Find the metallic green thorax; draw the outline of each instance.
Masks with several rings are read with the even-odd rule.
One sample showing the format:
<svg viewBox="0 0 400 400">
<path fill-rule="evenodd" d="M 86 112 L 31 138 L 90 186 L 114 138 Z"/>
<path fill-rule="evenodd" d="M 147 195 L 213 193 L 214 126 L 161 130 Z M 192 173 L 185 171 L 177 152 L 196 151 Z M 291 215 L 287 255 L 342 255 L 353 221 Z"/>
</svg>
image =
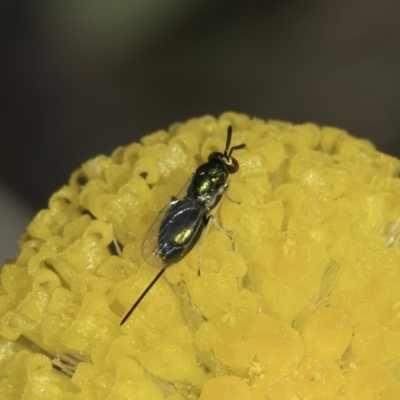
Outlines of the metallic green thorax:
<svg viewBox="0 0 400 400">
<path fill-rule="evenodd" d="M 208 209 L 212 209 L 215 205 L 216 196 L 221 192 L 221 196 L 226 187 L 229 174 L 227 166 L 219 159 L 213 159 L 202 165 L 195 172 L 193 179 L 189 188 L 188 193 L 195 198 L 197 198 L 205 203 Z"/>
</svg>

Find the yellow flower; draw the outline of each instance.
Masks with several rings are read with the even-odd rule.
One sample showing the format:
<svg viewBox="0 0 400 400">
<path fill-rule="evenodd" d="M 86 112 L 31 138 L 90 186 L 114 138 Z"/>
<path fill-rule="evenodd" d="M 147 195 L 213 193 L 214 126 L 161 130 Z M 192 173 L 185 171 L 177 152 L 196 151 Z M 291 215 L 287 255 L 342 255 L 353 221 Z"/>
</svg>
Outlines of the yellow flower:
<svg viewBox="0 0 400 400">
<path fill-rule="evenodd" d="M 85 163 L 49 201 L 49 208 L 38 213 L 21 239 L 19 256 L 2 267 L 0 294 L 0 399 L 46 399 L 235 400 L 400 399 L 400 161 L 376 151 L 372 145 L 336 128 L 253 119 L 241 114 L 225 113 L 218 118 L 204 117 L 172 125 L 168 131 L 158 131 L 107 156 L 100 156 Z M 169 198 L 180 190 L 196 167 L 205 162 L 212 151 L 224 151 L 227 126 L 233 126 L 232 146 L 246 142 L 246 148 L 234 154 L 240 165 L 215 215 L 220 229 L 212 225 L 201 245 L 201 276 L 197 276 L 198 246 L 179 262 L 168 269 L 121 328 L 119 321 L 159 271 L 145 262 L 140 251 L 145 233 Z"/>
</svg>

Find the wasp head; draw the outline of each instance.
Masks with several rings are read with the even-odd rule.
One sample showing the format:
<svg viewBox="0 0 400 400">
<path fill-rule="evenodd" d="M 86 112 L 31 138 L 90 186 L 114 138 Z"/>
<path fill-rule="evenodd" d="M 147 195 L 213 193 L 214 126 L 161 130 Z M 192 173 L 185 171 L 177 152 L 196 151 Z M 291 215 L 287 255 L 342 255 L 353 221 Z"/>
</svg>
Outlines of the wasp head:
<svg viewBox="0 0 400 400">
<path fill-rule="evenodd" d="M 234 146 L 229 149 L 231 141 L 232 133 L 232 126 L 228 126 L 226 146 L 223 153 L 219 152 L 214 152 L 209 155 L 208 160 L 218 160 L 222 162 L 227 168 L 229 173 L 232 174 L 239 170 L 239 164 L 236 159 L 232 157 L 232 151 L 244 148 L 247 145 L 243 144 Z"/>
</svg>

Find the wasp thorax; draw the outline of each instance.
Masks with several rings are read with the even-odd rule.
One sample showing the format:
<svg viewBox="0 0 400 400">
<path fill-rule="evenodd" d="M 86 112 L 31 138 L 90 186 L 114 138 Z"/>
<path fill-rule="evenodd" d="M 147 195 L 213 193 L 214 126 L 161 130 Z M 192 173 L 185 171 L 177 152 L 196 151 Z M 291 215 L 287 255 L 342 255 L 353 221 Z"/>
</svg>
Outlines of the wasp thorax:
<svg viewBox="0 0 400 400">
<path fill-rule="evenodd" d="M 209 155 L 208 160 L 210 161 L 214 160 L 218 160 L 222 162 L 227 168 L 229 173 L 231 174 L 237 172 L 239 169 L 239 164 L 237 160 L 232 157 L 222 153 L 218 152 L 214 152 Z"/>
</svg>

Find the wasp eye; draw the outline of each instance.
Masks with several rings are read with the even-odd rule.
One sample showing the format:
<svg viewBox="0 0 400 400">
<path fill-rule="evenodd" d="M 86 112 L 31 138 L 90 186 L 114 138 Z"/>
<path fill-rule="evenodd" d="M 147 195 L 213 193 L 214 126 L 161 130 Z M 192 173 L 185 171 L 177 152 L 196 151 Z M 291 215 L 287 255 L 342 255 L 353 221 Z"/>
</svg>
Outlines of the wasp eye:
<svg viewBox="0 0 400 400">
<path fill-rule="evenodd" d="M 237 160 L 233 158 L 232 157 L 231 162 L 228 167 L 229 171 L 229 173 L 236 173 L 239 169 L 239 164 Z"/>
<path fill-rule="evenodd" d="M 219 157 L 217 156 L 221 153 L 217 152 L 212 152 L 208 157 L 208 159 L 209 161 L 215 159 Z"/>
</svg>

